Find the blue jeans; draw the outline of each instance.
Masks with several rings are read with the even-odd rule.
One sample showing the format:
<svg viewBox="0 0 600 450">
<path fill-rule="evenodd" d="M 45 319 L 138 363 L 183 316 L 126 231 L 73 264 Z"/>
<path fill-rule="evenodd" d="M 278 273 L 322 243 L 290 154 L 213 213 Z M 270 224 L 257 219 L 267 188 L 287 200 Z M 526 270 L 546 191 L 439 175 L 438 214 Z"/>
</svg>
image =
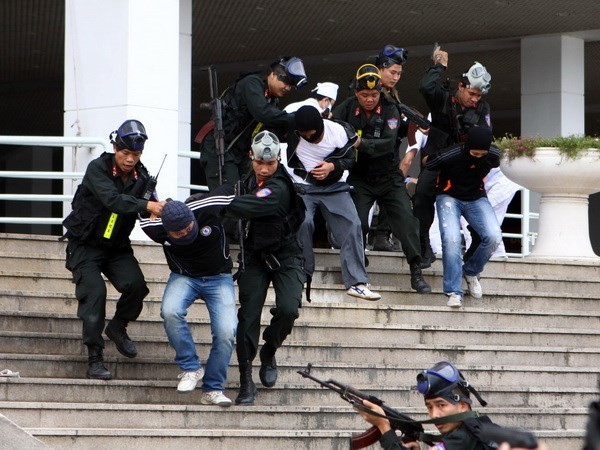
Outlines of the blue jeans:
<svg viewBox="0 0 600 450">
<path fill-rule="evenodd" d="M 176 352 L 175 361 L 183 372 L 190 372 L 197 371 L 200 367 L 200 361 L 197 355 L 195 344 L 186 319 L 187 311 L 191 304 L 198 298 L 203 299 L 209 311 L 212 339 L 212 344 L 209 356 L 205 364 L 205 371 L 203 380 L 202 391 L 207 392 L 218 390 L 223 391 L 227 376 L 227 372 L 233 351 L 237 322 L 234 286 L 232 275 L 228 273 L 223 273 L 218 275 L 196 278 L 178 274 L 172 272 L 170 276 L 162 298 L 161 315 L 169 342 Z"/>
<path fill-rule="evenodd" d="M 502 239 L 500 226 L 489 200 L 485 197 L 472 201 L 463 201 L 444 194 L 437 196 L 436 204 L 442 244 L 443 280 L 443 289 L 446 294 L 454 293 L 463 294 L 462 285 L 462 275 L 477 276 L 482 272 L 485 265 Z M 481 244 L 469 259 L 463 265 L 462 256 L 462 241 L 460 221 L 462 215 L 481 238 Z"/>
</svg>

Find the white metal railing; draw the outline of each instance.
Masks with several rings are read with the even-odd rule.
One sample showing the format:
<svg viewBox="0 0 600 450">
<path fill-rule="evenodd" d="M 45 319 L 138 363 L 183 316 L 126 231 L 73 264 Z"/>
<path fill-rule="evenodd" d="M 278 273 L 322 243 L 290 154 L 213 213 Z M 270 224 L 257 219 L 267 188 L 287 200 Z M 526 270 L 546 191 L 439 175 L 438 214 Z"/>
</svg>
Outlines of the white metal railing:
<svg viewBox="0 0 600 450">
<path fill-rule="evenodd" d="M 537 233 L 531 232 L 530 221 L 539 219 L 539 213 L 530 212 L 530 191 L 524 188 L 521 188 L 521 214 L 511 213 L 507 213 L 504 218 L 513 218 L 520 219 L 521 225 L 521 233 L 502 233 L 502 237 L 513 238 L 517 238 L 521 240 L 521 253 L 507 253 L 507 256 L 514 257 L 524 257 L 530 253 L 530 246 L 535 244 Z"/>
<path fill-rule="evenodd" d="M 102 147 L 105 151 L 113 148 L 108 141 L 98 138 L 70 137 L 7 136 L 0 136 L 0 145 L 46 146 L 51 147 L 63 147 L 67 146 L 84 147 Z M 503 233 L 503 237 L 521 239 L 521 253 L 506 253 L 512 257 L 522 257 L 530 254 L 530 246 L 534 244 L 537 233 L 530 232 L 530 220 L 539 218 L 539 214 L 530 212 L 530 195 L 527 189 L 521 188 L 521 214 L 508 213 L 504 218 L 516 218 L 521 220 L 521 233 Z M 6 171 L 0 171 L 0 178 L 16 178 L 37 180 L 42 179 L 67 179 L 75 180 L 83 178 L 84 172 Z M 54 194 L 0 194 L 0 201 L 25 201 L 70 202 L 74 195 Z M 11 224 L 52 225 L 61 225 L 63 218 L 33 217 L 0 217 L 0 223 Z M 208 191 L 207 185 L 181 184 L 178 188 L 202 191 Z M 192 159 L 200 159 L 200 152 L 180 151 L 177 156 Z"/>
<path fill-rule="evenodd" d="M 64 136 L 54 137 L 30 136 L 0 136 L 0 145 L 40 146 L 47 147 L 60 147 L 91 148 L 102 147 L 104 151 L 112 150 L 112 146 L 107 140 L 93 137 L 68 137 Z M 78 180 L 83 178 L 84 172 L 29 171 L 0 171 L 0 178 L 9 178 L 39 180 L 63 179 Z M 0 194 L 0 201 L 18 201 L 29 202 L 33 201 L 56 202 L 71 202 L 73 194 Z M 40 217 L 0 217 L 0 223 L 11 224 L 50 225 L 61 225 L 64 218 Z M 209 191 L 207 186 L 191 184 L 181 184 L 178 188 L 202 191 Z M 201 155 L 197 152 L 187 152 L 183 151 L 178 153 L 178 156 L 193 159 L 199 159 Z"/>
</svg>

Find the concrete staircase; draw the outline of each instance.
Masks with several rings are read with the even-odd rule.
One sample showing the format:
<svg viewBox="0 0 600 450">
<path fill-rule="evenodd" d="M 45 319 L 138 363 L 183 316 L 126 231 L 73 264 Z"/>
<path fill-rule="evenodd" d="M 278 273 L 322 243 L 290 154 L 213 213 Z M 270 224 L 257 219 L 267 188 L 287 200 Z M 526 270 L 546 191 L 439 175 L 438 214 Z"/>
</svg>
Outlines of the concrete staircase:
<svg viewBox="0 0 600 450">
<path fill-rule="evenodd" d="M 447 309 L 441 290 L 441 261 L 424 272 L 434 291 L 431 295 L 418 295 L 410 290 L 407 261 L 399 254 L 371 252 L 369 270 L 373 286 L 384 298 L 374 304 L 348 297 L 341 283 L 338 252 L 318 249 L 311 304 L 305 304 L 290 339 L 278 353 L 280 380 L 273 389 L 259 388 L 256 406 L 223 408 L 200 405 L 198 391 L 183 395 L 176 392 L 178 372 L 159 317 L 160 299 L 168 273 L 161 248 L 151 243 L 137 242 L 134 249 L 149 283 L 150 293 L 140 320 L 129 325 L 129 333 L 138 344 L 140 356 L 132 360 L 122 357 L 107 341 L 106 361 L 115 378 L 107 382 L 84 379 L 87 357 L 80 338 L 81 323 L 76 316 L 76 302 L 69 272 L 64 267 L 64 243 L 57 242 L 56 237 L 0 234 L 0 368 L 20 372 L 21 378 L 0 378 L 0 413 L 51 448 L 122 448 L 293 449 L 347 449 L 350 434 L 368 428 L 355 412 L 336 395 L 299 376 L 295 371 L 312 362 L 315 376 L 343 381 L 384 399 L 387 404 L 417 419 L 426 419 L 421 396 L 414 389 L 416 373 L 440 360 L 454 361 L 490 404 L 487 408 L 477 407 L 501 425 L 530 428 L 554 450 L 581 449 L 589 403 L 597 399 L 600 370 L 600 270 L 596 261 L 554 262 L 526 260 L 492 261 L 480 280 L 485 291 L 483 300 L 466 299 L 466 306 L 459 311 Z M 202 359 L 208 354 L 210 336 L 207 311 L 202 302 L 196 302 L 189 315 Z M 234 354 L 226 394 L 235 398 L 239 380 Z M 108 317 L 112 315 L 118 294 L 109 286 Z M 270 296 L 262 318 L 269 321 Z"/>
</svg>

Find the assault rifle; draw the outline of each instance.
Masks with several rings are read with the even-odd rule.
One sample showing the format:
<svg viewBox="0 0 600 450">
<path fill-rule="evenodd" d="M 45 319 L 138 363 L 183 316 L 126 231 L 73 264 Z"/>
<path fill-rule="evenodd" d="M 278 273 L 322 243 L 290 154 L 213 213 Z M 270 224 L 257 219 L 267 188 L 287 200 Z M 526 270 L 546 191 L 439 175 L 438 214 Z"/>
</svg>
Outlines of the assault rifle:
<svg viewBox="0 0 600 450">
<path fill-rule="evenodd" d="M 219 167 L 219 184 L 222 184 L 222 175 L 224 163 L 225 147 L 223 123 L 223 107 L 221 99 L 219 95 L 217 76 L 216 70 L 214 66 L 209 66 L 205 69 L 208 71 L 210 88 L 211 101 L 208 103 L 203 103 L 199 106 L 203 109 L 211 109 L 211 121 L 202 127 L 195 139 L 196 142 L 202 142 L 205 136 L 209 133 L 212 127 L 213 134 L 215 141 Z"/>
<path fill-rule="evenodd" d="M 413 122 L 423 129 L 429 129 L 431 126 L 431 122 L 424 117 L 416 111 L 408 106 L 397 100 L 396 99 L 396 104 L 400 111 L 408 120 Z"/>
<path fill-rule="evenodd" d="M 407 442 L 420 440 L 433 447 L 433 442 L 423 437 L 424 429 L 421 423 L 385 405 L 383 401 L 376 397 L 358 390 L 349 385 L 344 384 L 331 379 L 324 381 L 312 375 L 311 372 L 312 365 L 308 364 L 306 368 L 297 372 L 305 378 L 309 378 L 324 387 L 338 393 L 342 399 L 357 408 L 363 410 L 367 410 L 363 403 L 364 399 L 381 407 L 389 420 L 392 428 L 398 430 L 402 433 L 402 441 Z M 377 442 L 381 436 L 381 432 L 374 426 L 362 433 L 351 436 L 351 448 L 354 450 L 361 449 Z"/>
</svg>

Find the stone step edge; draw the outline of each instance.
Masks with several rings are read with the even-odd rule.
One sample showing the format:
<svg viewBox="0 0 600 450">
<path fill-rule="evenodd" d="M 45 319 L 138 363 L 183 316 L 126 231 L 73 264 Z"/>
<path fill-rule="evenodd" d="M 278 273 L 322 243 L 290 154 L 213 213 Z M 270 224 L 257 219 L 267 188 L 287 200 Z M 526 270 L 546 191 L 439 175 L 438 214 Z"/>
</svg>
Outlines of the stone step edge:
<svg viewBox="0 0 600 450">
<path fill-rule="evenodd" d="M 475 372 L 496 372 L 559 373 L 579 373 L 600 374 L 600 367 L 595 366 L 585 367 L 559 366 L 500 365 L 485 365 L 472 364 L 460 366 L 463 373 Z M 401 368 L 396 364 L 340 362 L 318 362 L 311 364 L 315 376 L 319 377 L 318 371 L 337 370 L 375 370 L 379 371 L 390 370 L 418 371 L 423 369 L 422 364 L 404 364 Z M 5 353 L 0 353 L 0 361 L 7 361 L 23 359 L 29 361 L 83 362 L 87 361 L 87 355 L 41 354 L 36 354 L 34 359 L 31 354 Z M 137 357 L 132 360 L 126 360 L 128 364 L 162 364 L 175 367 L 171 357 L 159 358 L 149 358 Z M 279 368 L 289 370 L 299 370 L 299 365 L 283 359 L 277 363 Z M 124 361 L 121 356 L 105 356 L 105 362 L 119 362 Z M 229 367 L 236 368 L 238 363 L 232 359 Z M 352 384 L 352 380 L 337 380 L 343 382 Z"/>
<path fill-rule="evenodd" d="M 356 432 L 365 430 L 276 430 L 264 429 L 260 430 L 242 429 L 214 429 L 210 430 L 190 429 L 124 429 L 108 428 L 104 429 L 84 428 L 22 428 L 34 436 L 75 436 L 79 437 L 92 436 L 133 437 L 192 437 L 253 438 L 267 437 L 275 440 L 283 438 L 347 438 Z M 570 429 L 566 430 L 533 430 L 538 438 L 579 438 L 585 435 L 585 429 Z"/>
<path fill-rule="evenodd" d="M 530 345 L 524 346 L 498 346 L 497 344 L 483 345 L 455 345 L 451 344 L 445 345 L 414 344 L 414 345 L 401 344 L 397 345 L 382 343 L 377 345 L 379 349 L 396 350 L 455 351 L 471 351 L 469 352 L 483 351 L 500 352 L 498 351 L 533 353 L 581 353 L 585 354 L 589 353 L 598 354 L 599 350 L 595 347 L 551 347 L 545 346 L 535 347 Z M 4 336 L 9 337 L 27 337 L 45 339 L 71 339 L 80 341 L 82 336 L 78 333 L 30 332 L 12 331 L 0 331 L 0 337 Z M 354 349 L 361 348 L 372 349 L 374 345 L 355 343 L 345 345 L 338 343 L 333 344 L 325 341 L 310 341 L 310 347 L 315 348 L 345 348 Z M 166 336 L 141 336 L 135 338 L 135 342 L 151 342 L 168 343 Z M 291 339 L 286 341 L 284 345 L 305 348 L 307 347 L 307 342 L 298 340 Z M 209 339 L 195 339 L 196 344 L 210 344 Z"/>
<path fill-rule="evenodd" d="M 54 386 L 89 386 L 141 388 L 173 388 L 173 380 L 123 380 L 119 379 L 107 380 L 98 380 L 75 378 L 28 378 L 0 377 L 0 384 L 10 384 Z M 530 387 L 493 385 L 487 386 L 483 392 L 496 393 L 523 393 L 586 394 L 597 394 L 597 388 L 573 387 Z M 385 392 L 412 391 L 416 389 L 413 385 L 398 385 L 391 387 L 387 385 L 367 385 L 357 384 L 353 387 L 359 390 Z M 323 391 L 322 387 L 311 381 L 312 384 L 306 383 L 284 383 L 268 389 L 273 390 L 284 390 Z"/>
<path fill-rule="evenodd" d="M 533 281 L 538 282 L 565 282 L 595 284 L 600 283 L 600 279 L 592 279 L 588 276 L 583 278 L 543 275 L 525 275 L 521 274 L 517 275 L 505 274 L 486 275 L 485 271 L 480 275 L 483 281 L 492 279 L 503 280 Z M 0 276 L 7 276 L 27 278 L 46 279 L 71 279 L 71 274 L 66 270 L 59 272 L 44 272 L 40 271 L 34 272 L 27 272 L 20 270 L 11 270 L 1 269 Z M 392 269 L 387 270 L 383 269 L 375 271 L 368 271 L 368 273 L 374 273 L 386 275 L 400 275 L 404 277 L 408 276 L 410 272 L 406 270 L 397 271 Z M 164 283 L 168 280 L 169 272 L 165 270 L 165 276 L 157 277 L 145 277 L 148 283 Z M 315 272 L 339 272 L 341 268 L 337 267 L 315 266 Z M 429 276 L 441 277 L 444 273 L 441 271 L 426 271 L 422 274 L 426 277 Z"/>
<path fill-rule="evenodd" d="M 304 303 L 300 313 L 304 310 L 313 308 L 325 310 L 335 309 L 344 310 L 370 310 L 380 312 L 394 311 L 401 312 L 452 312 L 446 305 L 404 304 L 392 304 L 372 302 L 348 303 L 336 302 L 320 302 Z M 489 307 L 469 307 L 460 312 L 472 314 L 489 314 L 552 316 L 554 317 L 558 315 L 570 317 L 600 317 L 600 310 L 585 311 L 577 310 L 517 310 L 513 308 Z M 24 291 L 4 290 L 0 289 L 0 296 L 10 296 L 28 298 L 49 298 L 76 301 L 73 293 L 62 293 L 54 292 L 44 293 L 32 291 Z M 143 301 L 160 304 L 163 299 L 155 296 L 148 296 Z M 106 299 L 110 301 L 117 301 L 120 295 L 116 293 L 109 293 Z M 10 312 L 37 313 L 36 310 L 19 310 L 3 311 Z M 264 309 L 270 309 L 274 301 L 266 301 Z M 573 295 L 572 298 L 582 299 L 583 295 Z M 548 296 L 537 294 L 542 299 Z M 47 313 L 51 314 L 61 314 L 66 315 L 66 313 Z M 590 301 L 597 298 L 589 296 Z M 339 290 L 345 289 L 341 284 Z M 511 294 L 505 296 L 517 297 Z M 203 300 L 198 299 L 201 305 Z M 530 298 L 531 293 L 525 297 Z M 238 299 L 235 305 L 239 305 Z"/>
<path fill-rule="evenodd" d="M 590 259 L 577 259 L 556 261 L 548 258 L 538 258 L 531 256 L 523 258 L 512 258 L 497 260 L 492 260 L 492 262 L 504 263 L 509 262 L 515 262 L 523 264 L 552 264 L 550 265 L 563 264 L 582 265 L 597 266 L 598 261 Z M 57 239 L 61 236 L 30 234 L 8 233 L 0 233 L 0 239 L 26 241 L 44 241 L 53 244 L 62 245 L 66 247 L 66 241 L 61 244 Z M 404 254 L 400 252 L 385 252 L 369 250 L 367 254 L 390 258 L 405 258 Z M 132 245 L 135 251 L 135 247 L 155 247 L 160 250 L 161 246 L 153 241 L 139 240 L 133 240 Z M 318 253 L 332 254 L 336 255 L 339 254 L 339 250 L 327 248 L 315 248 L 313 252 Z M 239 250 L 238 246 L 234 243 L 230 243 L 230 248 L 235 251 Z"/>
<path fill-rule="evenodd" d="M 472 326 L 459 327 L 455 324 L 447 325 L 417 325 L 394 323 L 383 324 L 379 323 L 363 324 L 359 323 L 335 322 L 331 323 L 325 322 L 298 320 L 293 327 L 299 328 L 349 329 L 405 331 L 437 332 L 450 331 L 461 333 L 494 333 L 529 334 L 596 335 L 600 336 L 600 329 L 544 328 L 524 328 L 520 326 L 512 328 L 508 327 L 500 328 L 496 327 Z M 80 320 L 73 314 L 37 312 L 1 311 L 0 316 L 64 320 Z M 135 322 L 139 324 L 148 323 L 163 323 L 161 318 L 145 317 Z M 189 324 L 209 324 L 209 318 L 187 318 Z M 261 326 L 270 323 L 270 319 L 266 317 L 261 320 Z M 456 311 L 449 311 L 449 314 L 456 314 Z"/>
<path fill-rule="evenodd" d="M 194 413 L 199 411 L 206 412 L 206 405 L 184 405 L 133 403 L 122 404 L 102 403 L 45 402 L 22 402 L 4 401 L 0 402 L 1 408 L 14 410 L 25 409 L 48 410 L 78 410 L 135 411 L 178 412 L 190 412 Z M 342 413 L 357 414 L 352 406 L 306 406 L 270 405 L 237 406 L 235 411 L 244 411 L 248 413 L 260 414 L 277 412 L 314 414 L 315 413 Z M 485 407 L 485 414 L 508 414 L 575 415 L 588 415 L 589 409 L 585 407 L 563 408 L 539 408 L 527 406 L 528 407 Z M 387 405 L 403 413 L 425 417 L 426 414 L 422 407 L 408 407 Z M 216 408 L 210 411 L 226 414 L 233 409 Z"/>
</svg>

